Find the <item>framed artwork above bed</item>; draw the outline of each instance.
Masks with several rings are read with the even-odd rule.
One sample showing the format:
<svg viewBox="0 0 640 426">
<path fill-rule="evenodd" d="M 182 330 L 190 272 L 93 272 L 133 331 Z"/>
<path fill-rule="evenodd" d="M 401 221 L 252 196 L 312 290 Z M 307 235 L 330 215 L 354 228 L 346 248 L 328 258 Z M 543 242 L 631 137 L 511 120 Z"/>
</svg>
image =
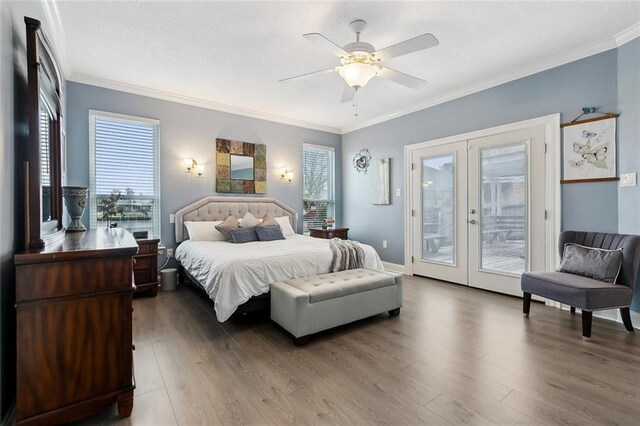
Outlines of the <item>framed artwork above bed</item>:
<svg viewBox="0 0 640 426">
<path fill-rule="evenodd" d="M 266 145 L 218 138 L 216 142 L 216 192 L 223 193 L 263 194 L 267 192 L 266 175 Z"/>
</svg>

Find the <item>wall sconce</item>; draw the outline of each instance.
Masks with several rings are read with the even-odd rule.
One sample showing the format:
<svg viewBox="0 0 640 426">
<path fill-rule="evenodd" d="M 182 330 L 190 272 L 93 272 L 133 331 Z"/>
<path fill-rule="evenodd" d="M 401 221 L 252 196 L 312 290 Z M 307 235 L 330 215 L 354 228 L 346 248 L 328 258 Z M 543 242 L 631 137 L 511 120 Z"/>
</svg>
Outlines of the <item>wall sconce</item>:
<svg viewBox="0 0 640 426">
<path fill-rule="evenodd" d="M 195 165 L 195 169 L 196 177 L 198 178 L 202 178 L 204 173 L 205 165 L 203 164 L 197 164 Z"/>
<path fill-rule="evenodd" d="M 290 183 L 292 182 L 294 175 L 292 171 L 288 170 L 285 168 L 281 168 L 280 171 L 280 178 L 289 182 Z"/>
<path fill-rule="evenodd" d="M 184 158 L 184 165 L 185 163 L 187 173 L 192 173 L 197 165 L 197 163 L 194 159 L 190 158 L 186 158 L 185 160 Z"/>
</svg>

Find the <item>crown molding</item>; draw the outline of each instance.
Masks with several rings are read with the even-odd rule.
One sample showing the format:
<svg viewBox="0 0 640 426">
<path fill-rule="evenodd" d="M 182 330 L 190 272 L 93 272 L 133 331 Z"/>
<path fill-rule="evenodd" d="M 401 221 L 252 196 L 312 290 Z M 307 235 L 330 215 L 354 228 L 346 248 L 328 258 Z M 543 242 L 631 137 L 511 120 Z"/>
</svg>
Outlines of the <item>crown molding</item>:
<svg viewBox="0 0 640 426">
<path fill-rule="evenodd" d="M 391 118 L 388 115 L 364 121 L 342 129 L 342 135 L 377 124 L 391 120 L 447 102 L 516 80 L 578 60 L 606 51 L 616 48 L 618 46 L 615 39 L 610 39 L 543 60 L 531 65 L 523 67 L 511 73 L 505 73 L 496 77 L 455 90 L 428 100 L 418 105 L 398 111 Z"/>
<path fill-rule="evenodd" d="M 324 125 L 262 112 L 229 105 L 219 103 L 207 100 L 149 88 L 78 73 L 74 73 L 67 78 L 70 81 L 124 92 L 198 107 L 252 118 L 310 129 L 337 134 L 341 134 L 341 129 L 334 127 Z"/>
<path fill-rule="evenodd" d="M 620 32 L 614 36 L 616 43 L 618 47 L 623 45 L 635 39 L 636 38 L 640 37 L 640 22 L 639 22 Z"/>
<path fill-rule="evenodd" d="M 55 0 L 41 0 L 41 2 L 45 16 L 50 32 L 51 39 L 53 43 L 53 50 L 57 53 L 56 58 L 64 78 L 65 80 L 70 75 L 71 71 L 66 49 L 67 41 L 58 9 Z"/>
</svg>

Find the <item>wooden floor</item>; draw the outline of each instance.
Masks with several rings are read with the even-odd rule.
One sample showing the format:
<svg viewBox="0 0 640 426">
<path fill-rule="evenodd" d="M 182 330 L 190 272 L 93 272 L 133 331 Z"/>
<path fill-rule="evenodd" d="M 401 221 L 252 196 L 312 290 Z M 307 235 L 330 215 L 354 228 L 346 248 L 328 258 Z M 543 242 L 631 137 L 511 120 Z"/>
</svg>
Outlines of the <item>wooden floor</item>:
<svg viewBox="0 0 640 426">
<path fill-rule="evenodd" d="M 381 315 L 316 335 L 306 347 L 295 347 L 287 334 L 263 317 L 236 318 L 222 324 L 215 320 L 212 303 L 188 287 L 135 301 L 134 324 L 136 390 L 132 418 L 119 422 L 115 405 L 82 424 L 270 424 L 274 425 L 295 424 L 578 424 L 637 425 L 640 421 L 640 337 L 628 336 L 623 325 L 594 317 L 593 342 L 581 341 L 580 316 L 534 303 L 530 319 L 522 318 L 520 299 L 420 278 L 404 277 L 404 305 L 400 317 Z"/>
</svg>

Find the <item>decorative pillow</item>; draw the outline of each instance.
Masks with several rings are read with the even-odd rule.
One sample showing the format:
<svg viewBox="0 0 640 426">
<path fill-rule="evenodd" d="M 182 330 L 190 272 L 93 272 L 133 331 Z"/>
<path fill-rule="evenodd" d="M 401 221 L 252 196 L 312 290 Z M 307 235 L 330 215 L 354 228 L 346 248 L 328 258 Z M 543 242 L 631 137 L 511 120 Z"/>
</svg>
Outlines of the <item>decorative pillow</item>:
<svg viewBox="0 0 640 426">
<path fill-rule="evenodd" d="M 289 217 L 284 216 L 282 217 L 276 217 L 275 220 L 277 221 L 281 228 L 284 236 L 286 237 L 295 235 L 295 232 L 292 227 L 290 221 Z"/>
<path fill-rule="evenodd" d="M 225 236 L 216 229 L 216 225 L 222 224 L 222 221 L 186 221 L 184 224 L 189 235 L 189 239 L 193 241 L 226 241 Z"/>
<path fill-rule="evenodd" d="M 224 235 L 226 241 L 232 242 L 231 231 L 233 229 L 237 229 L 239 226 L 238 220 L 232 215 L 229 215 L 221 224 L 214 226 L 218 231 Z"/>
<path fill-rule="evenodd" d="M 258 239 L 261 241 L 269 241 L 280 240 L 285 239 L 282 230 L 276 222 L 276 225 L 266 226 L 258 226 L 254 228 L 257 234 Z"/>
<path fill-rule="evenodd" d="M 236 244 L 249 242 L 254 241 L 258 241 L 258 236 L 256 232 L 256 227 L 251 227 L 249 228 L 241 228 L 231 229 L 230 232 L 232 238 L 232 242 Z"/>
<path fill-rule="evenodd" d="M 239 226 L 242 228 L 247 228 L 254 227 L 260 225 L 260 223 L 258 219 L 253 215 L 250 213 L 248 211 L 242 219 Z"/>
<path fill-rule="evenodd" d="M 622 262 L 622 250 L 608 250 L 583 246 L 577 244 L 569 243 L 565 245 L 562 259 L 557 272 L 565 272 L 583 276 L 610 283 L 615 283 L 621 268 Z"/>
<path fill-rule="evenodd" d="M 279 226 L 279 224 L 274 217 L 267 213 L 261 221 L 261 226 L 265 227 L 272 226 Z"/>
</svg>

